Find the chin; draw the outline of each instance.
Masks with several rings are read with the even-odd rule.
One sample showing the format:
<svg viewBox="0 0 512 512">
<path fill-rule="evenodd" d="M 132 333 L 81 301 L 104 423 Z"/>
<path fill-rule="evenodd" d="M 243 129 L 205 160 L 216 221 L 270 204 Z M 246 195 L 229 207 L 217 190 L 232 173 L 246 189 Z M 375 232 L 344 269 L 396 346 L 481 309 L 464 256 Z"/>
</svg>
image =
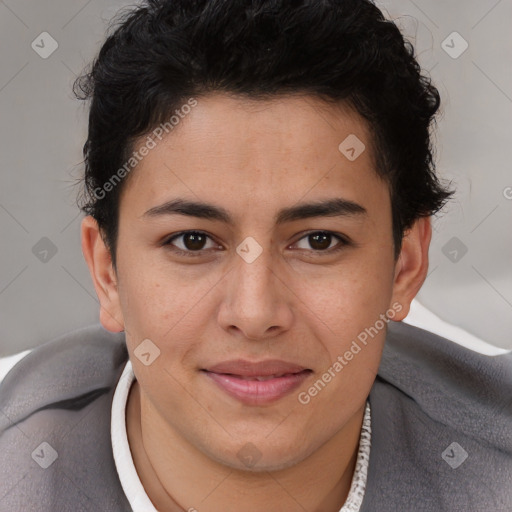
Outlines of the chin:
<svg viewBox="0 0 512 512">
<path fill-rule="evenodd" d="M 280 446 L 270 442 L 264 435 L 260 438 L 256 436 L 247 436 L 248 441 L 244 442 L 233 442 L 226 452 L 226 444 L 219 448 L 218 453 L 213 453 L 211 445 L 208 445 L 208 449 L 204 452 L 208 457 L 223 465 L 235 470 L 254 473 L 273 472 L 287 469 L 294 466 L 309 456 L 314 450 L 313 446 L 306 453 L 304 450 L 304 443 L 295 442 L 290 445 L 290 437 L 288 437 L 287 442 Z M 297 451 L 297 446 L 302 446 L 301 452 Z"/>
</svg>

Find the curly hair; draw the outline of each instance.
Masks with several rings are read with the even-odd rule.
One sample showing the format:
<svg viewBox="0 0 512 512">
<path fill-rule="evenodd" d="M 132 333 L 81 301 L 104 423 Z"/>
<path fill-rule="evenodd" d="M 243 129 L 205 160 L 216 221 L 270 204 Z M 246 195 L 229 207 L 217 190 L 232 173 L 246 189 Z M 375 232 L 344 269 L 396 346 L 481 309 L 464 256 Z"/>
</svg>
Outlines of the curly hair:
<svg viewBox="0 0 512 512">
<path fill-rule="evenodd" d="M 432 215 L 441 209 L 454 192 L 443 187 L 435 174 L 431 128 L 440 105 L 439 93 L 429 78 L 422 74 L 411 43 L 405 40 L 397 26 L 369 0 L 147 0 L 138 6 L 121 11 L 110 27 L 111 32 L 88 70 L 75 81 L 73 89 L 77 99 L 90 100 L 88 136 L 83 149 L 85 168 L 82 190 L 77 202 L 80 210 L 96 219 L 115 266 L 120 194 L 125 180 L 106 194 L 95 194 L 128 159 L 138 141 L 166 119 L 190 97 L 201 97 L 213 92 L 223 92 L 253 99 L 269 99 L 278 95 L 309 94 L 330 103 L 344 103 L 365 119 L 372 135 L 372 145 L 377 174 L 388 183 L 391 201 L 395 258 L 399 255 L 405 231 L 419 218 Z"/>
</svg>

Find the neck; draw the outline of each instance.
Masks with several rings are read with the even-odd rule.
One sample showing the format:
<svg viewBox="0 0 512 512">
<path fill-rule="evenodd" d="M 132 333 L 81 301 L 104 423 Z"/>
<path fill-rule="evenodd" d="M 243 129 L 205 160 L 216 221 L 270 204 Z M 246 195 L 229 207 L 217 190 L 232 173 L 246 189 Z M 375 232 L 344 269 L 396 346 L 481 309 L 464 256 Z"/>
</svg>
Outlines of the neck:
<svg viewBox="0 0 512 512">
<path fill-rule="evenodd" d="M 236 470 L 207 458 L 166 424 L 161 428 L 153 419 L 146 424 L 142 411 L 146 410 L 139 384 L 135 379 L 129 394 L 126 411 L 127 435 L 135 467 L 146 493 L 159 512 L 178 512 L 187 511 L 222 512 L 233 510 L 240 512 L 252 512 L 256 510 L 264 510 L 268 512 L 289 511 L 339 512 L 348 495 L 356 463 L 360 432 L 364 414 L 364 405 L 338 433 L 314 453 L 295 466 L 278 471 L 253 472 Z"/>
</svg>

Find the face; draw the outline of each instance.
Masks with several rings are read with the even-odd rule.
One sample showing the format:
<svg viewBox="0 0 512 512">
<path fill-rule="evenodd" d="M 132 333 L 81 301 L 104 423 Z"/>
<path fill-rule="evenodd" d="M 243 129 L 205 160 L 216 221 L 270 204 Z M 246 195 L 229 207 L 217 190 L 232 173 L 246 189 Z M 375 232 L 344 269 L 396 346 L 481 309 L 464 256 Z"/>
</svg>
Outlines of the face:
<svg viewBox="0 0 512 512">
<path fill-rule="evenodd" d="M 388 185 L 376 175 L 368 130 L 362 118 L 347 109 L 328 107 L 310 96 L 251 102 L 218 94 L 205 97 L 138 164 L 121 194 L 116 275 L 102 290 L 102 325 L 111 330 L 125 330 L 128 350 L 144 401 L 155 425 L 183 439 L 214 460 L 235 468 L 243 468 L 240 449 L 257 450 L 260 468 L 273 469 L 290 466 L 306 458 L 335 435 L 365 404 L 380 363 L 388 317 L 400 321 L 424 278 L 428 229 L 412 232 L 397 263 L 393 257 L 392 218 Z M 244 365 L 214 370 L 215 365 L 240 359 L 252 362 L 277 360 L 297 367 L 271 366 L 265 374 L 294 373 L 262 382 L 242 378 Z M 340 145 L 348 137 L 356 137 L 366 147 L 359 155 Z M 209 208 L 171 207 L 176 200 L 208 204 Z M 148 366 L 137 356 L 142 347 L 150 353 Z"/>
</svg>

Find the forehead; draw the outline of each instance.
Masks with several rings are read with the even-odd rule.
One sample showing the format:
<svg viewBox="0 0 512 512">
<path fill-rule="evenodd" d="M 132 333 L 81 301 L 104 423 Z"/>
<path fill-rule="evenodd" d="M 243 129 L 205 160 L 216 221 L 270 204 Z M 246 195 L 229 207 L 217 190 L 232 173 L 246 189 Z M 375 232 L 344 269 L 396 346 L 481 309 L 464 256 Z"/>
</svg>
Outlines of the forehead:
<svg viewBox="0 0 512 512">
<path fill-rule="evenodd" d="M 270 100 L 255 100 L 220 94 L 197 98 L 197 104 L 182 114 L 170 133 L 164 135 L 135 168 L 125 186 L 122 202 L 138 209 L 154 206 L 175 197 L 184 197 L 195 200 L 215 197 L 218 203 L 230 203 L 237 211 L 248 213 L 249 205 L 264 204 L 275 210 L 274 206 L 297 202 L 303 198 L 312 199 L 334 195 L 334 189 L 346 199 L 360 202 L 387 193 L 387 187 L 378 176 L 375 169 L 373 145 L 366 122 L 356 113 L 342 104 L 332 105 L 310 96 L 277 97 Z M 148 139 L 142 137 L 139 147 Z"/>
</svg>

